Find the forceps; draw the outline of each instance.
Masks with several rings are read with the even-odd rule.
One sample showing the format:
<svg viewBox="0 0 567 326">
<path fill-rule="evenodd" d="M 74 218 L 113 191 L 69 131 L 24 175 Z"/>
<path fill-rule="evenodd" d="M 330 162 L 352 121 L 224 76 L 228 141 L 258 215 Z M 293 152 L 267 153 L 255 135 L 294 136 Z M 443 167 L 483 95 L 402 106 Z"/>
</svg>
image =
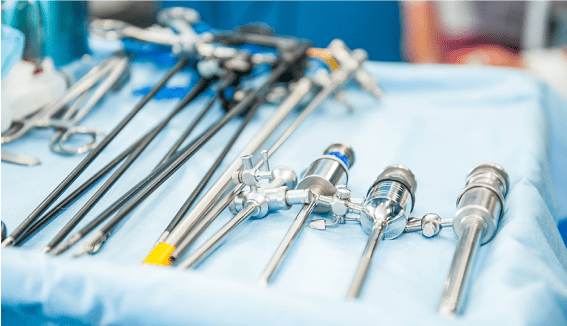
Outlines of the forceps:
<svg viewBox="0 0 567 326">
<path fill-rule="evenodd" d="M 200 17 L 197 11 L 189 8 L 174 7 L 160 11 L 157 17 L 158 22 L 166 27 L 154 26 L 147 28 L 143 28 L 132 25 L 122 21 L 111 19 L 97 19 L 91 22 L 90 27 L 91 32 L 107 39 L 114 40 L 128 38 L 145 42 L 168 46 L 172 46 L 172 52 L 177 53 L 184 51 L 190 51 L 200 38 L 191 26 L 200 21 Z M 178 35 L 173 31 L 178 31 Z"/>
<path fill-rule="evenodd" d="M 53 128 L 57 130 L 50 143 L 51 149 L 57 153 L 66 154 L 80 154 L 90 150 L 98 144 L 97 137 L 103 138 L 105 134 L 100 129 L 78 126 L 78 122 L 97 104 L 107 91 L 115 87 L 121 81 L 125 80 L 124 76 L 128 65 L 128 58 L 120 56 L 112 56 L 93 68 L 67 91 L 63 96 L 30 116 L 14 121 L 12 126 L 1 139 L 1 143 L 11 142 L 20 138 L 33 128 Z M 78 134 L 86 135 L 92 137 L 90 142 L 78 147 L 73 147 L 67 143 L 72 136 Z M 70 108 L 66 110 L 61 118 L 54 118 L 63 108 L 73 102 Z M 100 82 L 100 84 L 88 99 L 90 90 Z M 79 109 L 85 100 L 87 101 L 79 111 Z"/>
</svg>

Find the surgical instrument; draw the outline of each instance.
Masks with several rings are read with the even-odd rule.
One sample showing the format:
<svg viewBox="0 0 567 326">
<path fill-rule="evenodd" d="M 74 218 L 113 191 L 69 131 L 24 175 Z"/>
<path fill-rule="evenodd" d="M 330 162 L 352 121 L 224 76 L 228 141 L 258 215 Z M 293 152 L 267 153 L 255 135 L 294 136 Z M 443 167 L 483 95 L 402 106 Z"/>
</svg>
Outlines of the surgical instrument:
<svg viewBox="0 0 567 326">
<path fill-rule="evenodd" d="M 235 216 L 200 247 L 187 258 L 179 264 L 178 268 L 182 269 L 194 267 L 209 255 L 212 251 L 216 249 L 229 234 L 244 221 L 251 217 L 262 218 L 272 211 L 290 209 L 293 204 L 307 204 L 313 202 L 313 194 L 309 189 L 301 190 L 290 190 L 297 183 L 297 177 L 294 171 L 288 167 L 280 166 L 270 171 L 268 160 L 268 151 L 262 151 L 263 172 L 253 166 L 252 155 L 245 155 L 241 157 L 243 164 L 243 171 L 233 173 L 233 183 L 238 184 L 243 183 L 249 186 L 250 190 L 235 198 L 230 207 Z M 257 183 L 265 178 L 272 181 L 266 184 Z"/>
<path fill-rule="evenodd" d="M 369 236 L 369 238 L 351 284 L 347 293 L 347 299 L 355 299 L 359 294 L 369 268 L 371 261 L 380 241 L 384 238 L 393 238 L 399 236 L 404 231 L 407 217 L 406 210 L 409 204 L 411 213 L 415 203 L 415 192 L 417 185 L 414 175 L 408 168 L 401 166 L 389 166 L 380 173 L 377 179 L 369 190 L 367 197 L 363 205 L 364 209 L 360 212 L 360 224 Z"/>
<path fill-rule="evenodd" d="M 232 147 L 239 136 L 243 129 L 246 124 L 243 123 L 240 129 L 234 134 L 232 138 L 227 144 L 223 150 L 217 158 L 211 167 L 178 211 L 172 220 L 168 225 L 165 230 L 162 234 L 164 234 L 163 238 L 158 239 L 156 245 L 160 243 L 165 237 L 179 222 L 190 208 L 202 191 L 222 162 Z M 252 108 L 253 112 L 258 108 Z M 255 105 L 259 107 L 259 102 Z"/>
<path fill-rule="evenodd" d="M 96 231 L 91 238 L 84 242 L 75 255 L 77 257 L 87 253 L 95 254 L 107 240 L 110 235 L 121 221 L 128 215 L 132 208 L 126 204 L 126 206 L 119 211 L 116 216 L 100 229 Z M 222 152 L 227 152 L 241 134 L 244 129 L 249 123 L 255 115 L 262 103 L 257 101 L 248 112 L 245 118 L 242 122 L 240 126 L 229 141 L 224 151 Z"/>
<path fill-rule="evenodd" d="M 141 152 L 140 147 L 145 147 L 157 134 L 165 125 L 163 124 L 156 127 L 149 132 L 128 149 L 119 155 L 120 159 L 118 157 L 102 169 L 104 173 L 97 173 L 96 176 L 90 179 L 54 208 L 37 222 L 42 222 L 38 228 L 35 224 L 32 231 L 29 235 L 34 233 L 67 207 L 99 179 L 118 164 L 122 160 L 136 150 Z M 238 80 L 244 72 L 235 72 L 238 74 L 227 73 L 221 86 L 215 97 L 211 100 L 207 106 L 183 134 L 158 165 L 168 159 L 188 136 L 198 123 L 213 105 L 222 89 Z M 203 90 L 203 85 L 195 89 Z M 104 191 L 105 185 L 98 191 Z M 194 93 L 188 97 L 195 97 Z M 177 113 L 181 107 L 178 107 L 176 111 Z M 131 155 L 129 161 L 134 159 L 130 159 L 135 155 Z M 176 113 L 173 113 L 169 119 Z M 44 250 L 49 250 L 49 248 Z"/>
<path fill-rule="evenodd" d="M 226 198 L 209 213 L 207 213 L 220 197 L 230 186 L 232 173 L 240 169 L 242 164 L 239 160 L 235 160 L 217 181 L 170 234 L 166 238 L 163 243 L 156 246 L 146 259 L 145 263 L 161 265 L 171 265 L 171 258 L 175 259 L 181 256 L 206 227 L 212 222 L 230 201 Z M 351 53 L 341 40 L 334 40 L 329 46 L 331 53 L 339 58 L 343 67 L 331 74 L 330 81 L 326 85 L 307 106 L 296 120 L 284 133 L 268 153 L 270 156 L 326 98 L 350 79 L 351 73 L 361 68 L 362 63 L 366 60 L 366 53 L 362 50 L 355 50 Z M 243 154 L 255 152 L 282 121 L 311 89 L 313 85 L 311 81 L 303 77 L 288 98 L 284 101 L 266 124 L 256 135 L 242 152 Z M 231 197 L 235 193 L 228 193 Z"/>
<path fill-rule="evenodd" d="M 333 196 L 336 192 L 336 186 L 340 184 L 347 184 L 348 180 L 348 169 L 354 165 L 355 159 L 354 152 L 349 144 L 335 142 L 324 151 L 324 155 L 314 161 L 304 174 L 296 189 L 310 189 L 316 196 Z M 258 284 L 264 287 L 270 281 L 281 264 L 289 250 L 303 229 L 310 217 L 311 213 L 324 213 L 330 211 L 331 207 L 319 204 L 315 201 L 309 204 L 305 204 L 295 219 L 260 277 Z"/>
<path fill-rule="evenodd" d="M 417 184 L 413 173 L 406 167 L 399 165 L 391 165 L 382 170 L 374 183 L 369 190 L 366 198 L 351 198 L 350 191 L 345 187 L 337 188 L 337 194 L 331 197 L 327 196 L 319 196 L 318 200 L 327 204 L 335 216 L 335 221 L 328 224 L 323 220 L 315 220 L 310 223 L 310 227 L 316 229 L 323 229 L 327 226 L 345 223 L 346 219 L 358 221 L 369 237 L 356 271 L 348 290 L 346 298 L 352 300 L 357 298 L 364 282 L 373 256 L 381 240 L 395 238 L 404 232 L 407 222 L 407 209 L 413 210 L 415 199 L 415 191 Z M 346 216 L 353 213 L 356 217 Z"/>
<path fill-rule="evenodd" d="M 160 24 L 168 26 L 166 27 L 156 26 L 146 29 L 135 26 L 122 21 L 111 19 L 96 19 L 90 23 L 90 31 L 100 36 L 113 40 L 125 38 L 129 38 L 145 42 L 153 43 L 172 47 L 172 53 L 179 53 L 183 51 L 189 52 L 192 51 L 195 44 L 202 36 L 197 35 L 190 26 L 200 22 L 200 16 L 198 12 L 190 8 L 178 7 L 173 7 L 162 10 L 158 14 L 157 19 Z M 179 33 L 177 34 L 169 27 L 173 27 Z"/>
<path fill-rule="evenodd" d="M 63 212 L 103 177 L 130 154 L 142 142 L 144 138 L 137 141 L 106 165 L 64 199 L 52 208 L 45 214 L 14 242 L 14 246 L 18 246 L 27 240 L 47 224 L 59 214 Z"/>
<path fill-rule="evenodd" d="M 98 143 L 95 139 L 105 136 L 103 132 L 97 129 L 77 126 L 78 122 L 91 110 L 110 89 L 122 79 L 122 75 L 127 72 L 129 58 L 124 57 L 112 56 L 93 68 L 59 99 L 29 117 L 13 121 L 13 127 L 1 138 L 3 143 L 10 142 L 20 138 L 30 130 L 37 127 L 54 127 L 57 131 L 51 141 L 50 146 L 56 153 L 71 154 L 78 154 L 83 153 L 95 147 Z M 74 149 L 65 143 L 75 134 L 83 134 L 91 136 L 92 142 Z M 87 101 L 81 110 L 78 110 L 81 103 L 85 98 L 86 92 L 96 85 L 102 78 L 105 78 L 96 89 Z M 76 104 L 69 108 L 59 120 L 55 118 L 56 114 L 66 105 L 78 97 Z"/>
<path fill-rule="evenodd" d="M 233 57 L 237 54 L 237 50 L 232 47 L 213 43 L 223 43 L 227 45 L 235 45 L 247 43 L 260 44 L 283 49 L 296 47 L 296 40 L 264 35 L 264 37 L 250 33 L 232 32 L 212 35 L 209 31 L 198 35 L 192 27 L 201 21 L 197 11 L 190 8 L 178 7 L 162 9 L 157 16 L 158 23 L 163 26 L 152 26 L 146 29 L 131 25 L 125 22 L 111 19 L 95 19 L 90 25 L 91 32 L 105 38 L 112 40 L 128 38 L 143 42 L 147 42 L 171 47 L 172 53 L 179 56 L 188 56 L 203 59 L 225 59 Z M 277 57 L 268 53 L 256 53 L 251 56 L 253 64 L 266 63 L 273 64 L 279 61 Z"/>
<path fill-rule="evenodd" d="M 161 255 L 164 258 L 158 262 L 147 258 L 148 263 L 154 264 L 170 264 L 170 255 L 176 257 L 174 252 L 175 246 L 169 243 L 174 243 L 179 245 L 179 251 L 184 252 L 190 244 L 182 245 L 187 241 L 194 239 L 192 235 L 186 233 L 192 230 L 201 219 L 201 215 L 195 215 L 190 213 L 200 211 L 206 213 L 225 191 L 230 187 L 232 174 L 235 171 L 241 168 L 242 164 L 239 158 L 233 162 L 195 205 L 186 217 L 180 221 L 176 227 L 169 234 L 166 230 L 159 239 L 166 239 L 161 242 L 166 244 L 159 244 L 153 249 L 157 252 L 163 248 L 168 253 Z M 299 103 L 309 92 L 313 85 L 311 81 L 305 77 L 299 80 L 291 94 L 278 108 L 272 115 L 272 116 L 255 135 L 242 151 L 240 155 L 244 155 L 248 152 L 255 152 L 262 144 L 270 133 L 274 131 L 279 124 Z M 214 219 L 216 215 L 208 219 L 203 218 L 203 225 Z M 223 200 L 227 205 L 232 199 Z M 216 211 L 223 211 L 225 206 Z"/>
<path fill-rule="evenodd" d="M 4 162 L 12 163 L 21 165 L 32 166 L 41 164 L 40 160 L 33 156 L 22 154 L 13 153 L 5 151 L 1 151 L 1 160 Z"/>
<path fill-rule="evenodd" d="M 96 148 L 91 151 L 81 162 L 49 195 L 2 243 L 2 247 L 9 246 L 33 224 L 50 205 L 54 203 L 57 198 L 61 195 L 107 146 L 126 125 L 142 108 L 167 82 L 173 75 L 183 67 L 187 59 L 181 58 L 177 63 L 167 74 L 134 108 L 107 136 L 103 138 Z"/>
<path fill-rule="evenodd" d="M 259 95 L 264 98 L 270 86 L 274 85 L 283 75 L 305 58 L 304 54 L 309 46 L 309 43 L 298 42 L 298 48 L 288 49 L 282 56 L 282 60 L 272 72 L 268 80 L 249 94 L 227 114 L 227 116 L 240 114 L 244 107 L 249 105 L 250 102 Z M 203 198 L 208 198 L 212 195 L 216 199 L 221 195 L 217 193 L 219 186 L 225 189 L 229 186 L 231 174 L 239 168 L 238 163 L 233 163 L 221 177 L 222 181 L 215 183 L 197 204 L 194 209 L 202 203 L 206 204 L 206 209 L 210 208 L 211 203 L 205 203 Z M 175 247 L 164 242 L 154 248 L 156 252 L 166 251 L 170 254 L 149 254 L 153 257 L 162 257 L 169 256 Z M 180 241 L 186 231 L 186 226 L 182 226 L 187 219 L 187 217 L 178 224 L 178 225 L 168 237 L 172 235 L 180 227 Z M 226 176 L 229 178 L 229 185 L 224 185 Z M 271 121 L 266 124 L 271 126 L 272 129 L 278 125 L 273 125 Z M 303 96 L 302 96 L 291 106 L 290 111 Z M 267 136 L 267 135 L 260 141 L 260 145 Z M 163 262 L 167 263 L 170 259 L 168 258 Z M 190 225 L 195 221 L 189 220 Z M 236 164 L 236 169 L 232 167 Z M 264 125 L 263 131 L 266 127 Z M 281 107 L 285 104 L 282 103 Z"/>
<path fill-rule="evenodd" d="M 88 201 L 59 232 L 42 251 L 44 254 L 48 252 L 62 241 L 108 191 L 114 184 L 138 157 L 158 134 L 162 130 L 163 130 L 170 121 L 176 115 L 194 99 L 208 88 L 212 80 L 208 79 L 200 79 L 197 83 L 177 105 L 169 115 L 151 131 L 141 144 L 136 148 L 120 166 L 106 181 Z M 228 83 L 232 83 L 231 79 Z"/>
<path fill-rule="evenodd" d="M 135 207 L 151 193 L 190 157 L 196 151 L 225 124 L 231 119 L 223 119 L 213 128 L 200 136 L 198 140 L 193 142 L 193 148 L 186 147 L 183 155 L 178 155 L 177 158 L 183 157 L 175 163 L 171 169 L 163 166 L 161 172 L 165 171 L 168 176 L 159 176 L 159 172 L 154 173 L 139 183 L 109 207 L 84 229 L 92 230 L 97 225 L 106 219 L 129 200 L 134 198 L 115 218 L 120 219 L 124 217 L 126 213 Z M 287 67 L 293 64 L 295 60 L 303 58 L 297 55 L 303 53 L 294 48 L 288 51 L 293 52 L 292 56 L 281 62 L 275 70 L 281 70 L 280 72 L 272 73 L 272 77 L 277 76 L 269 80 L 242 101 L 246 103 L 238 109 L 240 113 L 254 100 L 262 98 L 257 91 L 263 88 L 264 93 L 268 86 L 278 79 L 281 74 L 286 71 Z M 237 70 L 242 69 L 246 70 L 251 68 L 248 64 L 243 64 L 241 55 L 237 53 L 237 57 L 225 59 L 223 62 L 226 67 L 232 67 Z M 65 248 L 77 241 L 85 234 L 80 233 L 74 236 L 61 248 Z M 205 69 L 200 69 L 198 64 L 198 68 L 203 76 Z M 150 189 L 143 189 L 149 185 Z M 157 179 L 155 183 L 152 179 Z"/>
<path fill-rule="evenodd" d="M 272 72 L 267 80 L 263 82 L 261 86 L 254 90 L 224 116 L 222 117 L 209 128 L 183 149 L 171 157 L 168 161 L 161 165 L 132 188 L 123 196 L 97 217 L 94 221 L 102 221 L 107 218 L 116 207 L 124 206 L 119 213 L 115 216 L 113 220 L 120 220 L 123 218 L 162 184 L 186 162 L 198 150 L 224 126 L 232 119 L 246 110 L 255 101 L 263 98 L 269 89 L 289 68 L 297 60 L 301 60 L 301 54 L 305 51 L 298 51 L 293 56 L 289 57 L 278 65 Z M 77 241 L 74 235 L 69 241 Z"/>
<path fill-rule="evenodd" d="M 453 229 L 459 238 L 449 273 L 445 282 L 438 308 L 439 314 L 449 317 L 453 317 L 462 311 L 464 301 L 476 254 L 480 246 L 488 242 L 494 237 L 500 219 L 504 213 L 505 197 L 509 189 L 509 178 L 507 173 L 501 166 L 491 163 L 485 163 L 475 166 L 468 174 L 465 187 L 458 196 L 457 203 L 457 211 L 454 218 Z"/>
</svg>

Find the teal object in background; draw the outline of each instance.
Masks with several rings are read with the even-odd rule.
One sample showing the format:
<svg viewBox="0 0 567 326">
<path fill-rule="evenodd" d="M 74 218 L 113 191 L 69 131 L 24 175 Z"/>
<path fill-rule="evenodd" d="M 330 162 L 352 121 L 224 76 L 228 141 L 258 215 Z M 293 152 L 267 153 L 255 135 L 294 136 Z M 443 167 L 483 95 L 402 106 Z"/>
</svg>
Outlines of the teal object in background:
<svg viewBox="0 0 567 326">
<path fill-rule="evenodd" d="M 23 1 L 4 2 L 2 17 L 3 23 L 20 30 L 26 35 L 27 42 L 24 52 L 24 58 L 33 60 L 48 56 L 52 58 L 56 66 L 62 66 L 88 53 L 87 35 L 88 13 L 86 1 L 37 1 L 33 2 Z"/>
</svg>

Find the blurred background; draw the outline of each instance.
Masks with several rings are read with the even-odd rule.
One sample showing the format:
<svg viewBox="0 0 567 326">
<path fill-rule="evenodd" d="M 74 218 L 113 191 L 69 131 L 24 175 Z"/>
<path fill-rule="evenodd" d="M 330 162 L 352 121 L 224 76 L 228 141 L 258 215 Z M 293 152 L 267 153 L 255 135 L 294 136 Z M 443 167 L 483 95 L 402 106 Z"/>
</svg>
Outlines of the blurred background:
<svg viewBox="0 0 567 326">
<path fill-rule="evenodd" d="M 199 1 L 125 2 L 99 2 L 93 1 L 88 3 L 91 14 L 100 18 L 119 18 L 141 26 L 148 26 L 155 23 L 155 12 L 164 7 L 187 6 L 197 10 L 205 22 L 218 29 L 232 29 L 236 26 L 253 22 L 262 22 L 268 24 L 280 35 L 288 35 L 310 39 L 319 47 L 324 47 L 334 38 L 341 38 L 353 48 L 360 47 L 367 50 L 371 60 L 384 61 L 405 61 L 421 63 L 476 64 L 515 67 L 529 70 L 567 96 L 567 2 L 539 1 L 509 1 L 491 2 L 477 1 L 408 2 L 382 1 L 378 2 L 358 1 L 339 2 L 317 1 L 313 2 L 245 1 L 233 2 Z"/>
<path fill-rule="evenodd" d="M 224 30 L 248 23 L 261 22 L 271 26 L 277 34 L 311 39 L 317 47 L 324 47 L 334 38 L 341 38 L 352 48 L 365 48 L 371 61 L 401 61 L 423 64 L 489 65 L 523 69 L 533 74 L 567 97 L 567 2 L 541 1 L 472 2 L 466 1 L 428 2 L 396 2 L 392 1 L 370 2 L 336 2 L 316 1 L 312 2 L 246 1 L 231 2 L 227 1 L 149 1 L 145 2 L 129 1 L 2 1 L 2 24 L 20 30 L 25 36 L 24 59 L 36 63 L 44 57 L 51 58 L 55 67 L 60 67 L 88 53 L 88 22 L 92 17 L 119 19 L 145 28 L 156 23 L 156 12 L 165 7 L 184 6 L 193 8 L 199 12 L 203 21 L 213 28 Z M 2 27 L 2 79 L 11 63 L 10 54 L 15 52 L 6 29 Z M 559 226 L 563 236 L 567 242 L 567 222 Z"/>
</svg>

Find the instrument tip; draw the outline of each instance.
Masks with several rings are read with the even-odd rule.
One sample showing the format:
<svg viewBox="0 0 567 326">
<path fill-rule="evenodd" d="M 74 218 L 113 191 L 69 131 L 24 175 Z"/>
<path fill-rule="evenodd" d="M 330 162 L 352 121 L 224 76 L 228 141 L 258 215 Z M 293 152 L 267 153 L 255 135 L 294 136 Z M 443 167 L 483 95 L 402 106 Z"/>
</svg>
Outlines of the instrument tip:
<svg viewBox="0 0 567 326">
<path fill-rule="evenodd" d="M 2 241 L 1 246 L 2 247 L 7 247 L 12 245 L 14 241 L 14 239 L 10 236 L 7 237 L 7 238 Z"/>
<path fill-rule="evenodd" d="M 268 280 L 266 278 L 262 278 L 258 281 L 257 286 L 262 287 L 266 287 L 268 283 Z"/>
<path fill-rule="evenodd" d="M 47 246 L 43 248 L 41 252 L 42 254 L 46 254 L 51 252 L 52 248 L 48 246 Z"/>
<path fill-rule="evenodd" d="M 439 315 L 452 319 L 456 317 L 456 312 L 453 305 L 446 303 L 441 303 L 438 308 L 438 311 Z"/>
</svg>

